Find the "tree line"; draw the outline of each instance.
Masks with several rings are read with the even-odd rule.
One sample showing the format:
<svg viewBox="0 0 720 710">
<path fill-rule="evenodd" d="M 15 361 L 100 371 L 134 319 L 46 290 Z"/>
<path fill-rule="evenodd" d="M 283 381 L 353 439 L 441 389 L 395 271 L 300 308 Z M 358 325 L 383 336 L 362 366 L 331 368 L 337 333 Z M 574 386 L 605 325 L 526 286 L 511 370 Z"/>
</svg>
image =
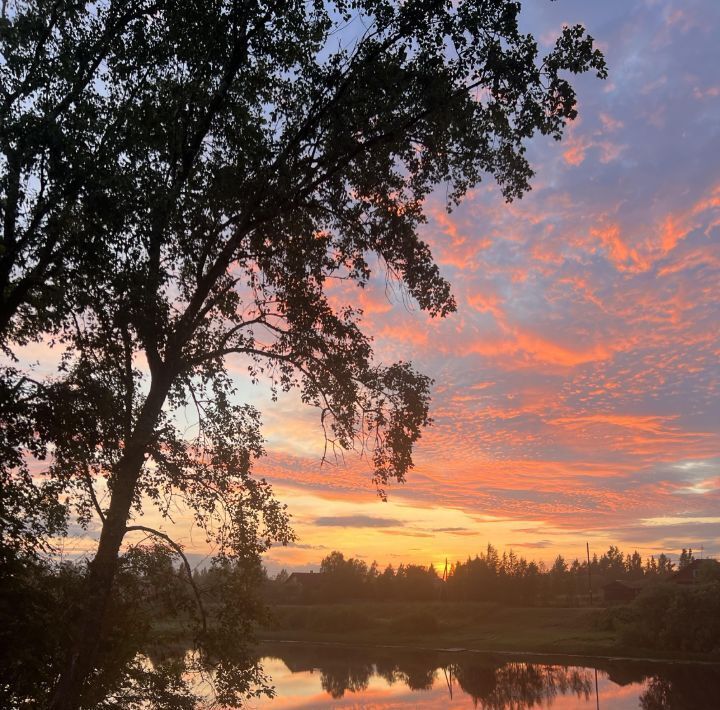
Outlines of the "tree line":
<svg viewBox="0 0 720 710">
<path fill-rule="evenodd" d="M 322 560 L 317 580 L 288 581 L 290 576 L 284 569 L 275 578 L 266 580 L 266 592 L 273 600 L 323 602 L 358 599 L 427 601 L 441 599 L 462 602 L 480 601 L 516 605 L 555 604 L 570 605 L 588 602 L 591 587 L 596 600 L 600 598 L 601 586 L 616 580 L 629 582 L 666 580 L 676 569 L 682 569 L 695 560 L 692 549 L 683 549 L 676 564 L 664 553 L 643 558 L 637 550 L 632 553 L 624 553 L 614 544 L 599 556 L 595 553 L 589 562 L 576 558 L 571 563 L 559 554 L 551 565 L 527 559 L 511 550 L 501 553 L 490 543 L 486 550 L 463 561 L 457 561 L 440 570 L 433 565 L 400 564 L 396 567 L 389 565 L 381 570 L 376 561 L 369 565 L 359 558 L 346 558 L 342 552 L 333 551 Z"/>
</svg>

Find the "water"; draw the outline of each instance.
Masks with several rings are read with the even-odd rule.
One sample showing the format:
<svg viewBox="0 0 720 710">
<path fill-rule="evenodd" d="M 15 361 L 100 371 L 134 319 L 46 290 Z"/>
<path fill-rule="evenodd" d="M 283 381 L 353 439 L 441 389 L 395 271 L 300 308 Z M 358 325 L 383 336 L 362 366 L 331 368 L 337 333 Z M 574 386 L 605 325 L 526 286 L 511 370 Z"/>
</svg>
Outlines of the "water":
<svg viewBox="0 0 720 710">
<path fill-rule="evenodd" d="M 513 657 L 465 652 L 416 652 L 391 648 L 359 649 L 334 646 L 276 643 L 262 646 L 263 665 L 277 691 L 276 698 L 251 701 L 250 707 L 270 710 L 332 708 L 383 710 L 414 708 L 425 710 L 440 708 L 474 708 L 481 710 L 548 708 L 563 710 L 587 708 L 609 710 L 640 708 L 647 710 L 715 710 L 720 707 L 720 666 L 696 664 L 665 664 L 631 661 L 573 661 L 536 657 Z"/>
</svg>

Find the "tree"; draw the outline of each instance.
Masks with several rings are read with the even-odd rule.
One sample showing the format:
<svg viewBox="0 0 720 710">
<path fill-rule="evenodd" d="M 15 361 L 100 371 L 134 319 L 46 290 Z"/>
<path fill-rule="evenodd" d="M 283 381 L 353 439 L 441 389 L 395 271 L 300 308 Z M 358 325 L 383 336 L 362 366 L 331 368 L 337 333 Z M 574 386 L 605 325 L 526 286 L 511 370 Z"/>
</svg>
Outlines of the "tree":
<svg viewBox="0 0 720 710">
<path fill-rule="evenodd" d="M 683 548 L 679 557 L 678 566 L 679 569 L 683 569 L 691 564 L 694 560 L 692 548 L 688 549 Z"/>
<path fill-rule="evenodd" d="M 47 456 L 47 442 L 38 439 L 36 424 L 37 403 L 35 385 L 25 379 L 15 367 L 0 367 L 0 512 L 0 565 L 8 565 L 25 560 L 37 560 L 38 556 L 52 549 L 51 537 L 65 533 L 67 512 L 57 495 L 63 490 L 56 480 L 39 481 L 33 476 L 30 465 L 31 459 L 42 460 Z"/>
<path fill-rule="evenodd" d="M 242 358 L 253 380 L 268 377 L 275 392 L 297 387 L 304 402 L 319 408 L 329 451 L 359 446 L 372 461 L 377 489 L 404 478 L 412 466 L 411 450 L 428 420 L 429 380 L 406 363 L 377 365 L 355 309 L 334 310 L 325 288 L 339 278 L 366 286 L 376 259 L 431 316 L 445 316 L 456 304 L 419 232 L 424 199 L 438 182 L 448 183 L 449 207 L 489 172 L 510 201 L 528 189 L 532 171 L 525 157 L 525 143 L 536 131 L 560 139 L 566 122 L 576 117 L 575 94 L 562 72 L 605 71 L 604 59 L 581 27 L 565 27 L 549 54 L 540 61 L 536 41 L 518 30 L 519 3 L 362 0 L 354 2 L 223 0 L 213 4 L 162 0 L 119 0 L 86 5 L 38 0 L 17 3 L 2 18 L 4 113 L 0 112 L 3 177 L 2 338 L 6 348 L 50 332 L 65 351 L 59 376 L 33 386 L 23 372 L 7 370 L 10 387 L 28 387 L 29 413 L 3 415 L 11 432 L 24 416 L 35 424 L 10 441 L 12 450 L 52 447 L 47 473 L 84 525 L 94 518 L 102 531 L 76 612 L 68 659 L 51 704 L 55 709 L 76 707 L 95 664 L 123 540 L 132 530 L 164 537 L 134 520 L 150 505 L 165 515 L 180 500 L 215 542 L 220 557 L 248 570 L 270 543 L 290 540 L 287 517 L 267 483 L 252 476 L 252 461 L 263 453 L 258 411 L 237 402 L 227 358 Z M 193 407 L 200 422 L 192 439 L 179 429 L 176 414 Z M 337 32 L 354 18 L 362 32 Z M 99 482 L 108 489 L 105 508 L 95 490 Z"/>
<path fill-rule="evenodd" d="M 568 565 L 565 559 L 560 555 L 558 555 L 555 560 L 550 570 L 550 580 L 553 596 L 559 596 L 567 591 L 568 573 Z"/>
<path fill-rule="evenodd" d="M 84 268 L 98 243 L 86 244 L 83 215 L 88 203 L 95 203 L 109 222 L 119 215 L 113 209 L 111 189 L 118 186 L 118 136 L 123 130 L 123 107 L 118 101 L 120 93 L 103 91 L 103 85 L 111 76 L 109 64 L 118 60 L 118 43 L 147 23 L 158 4 L 150 2 L 93 3 L 85 6 L 70 3 L 40 1 L 3 4 L 0 31 L 3 61 L 0 65 L 0 147 L 2 214 L 2 249 L 0 253 L 0 345 L 23 342 L 45 330 L 57 328 L 71 306 L 66 280 L 85 280 L 89 275 L 78 268 L 78 260 L 82 255 Z"/>
<path fill-rule="evenodd" d="M 643 570 L 644 576 L 651 577 L 657 576 L 658 572 L 658 565 L 653 554 L 648 559 L 647 557 Z"/>
<path fill-rule="evenodd" d="M 179 665 L 168 659 L 154 658 L 152 669 L 137 655 L 140 647 L 147 656 L 157 640 L 152 632 L 153 624 L 158 618 L 182 620 L 193 607 L 194 601 L 183 572 L 172 565 L 172 550 L 164 544 L 132 545 L 121 557 L 114 583 L 113 597 L 106 616 L 106 625 L 110 633 L 102 645 L 92 684 L 83 695 L 84 707 L 161 708 L 195 708 L 199 699 L 191 689 L 178 682 Z M 66 614 L 82 589 L 85 563 L 56 563 L 22 558 L 9 561 L 0 568 L 0 605 L 3 621 L 0 639 L 0 706 L 9 708 L 24 707 L 46 707 L 49 692 L 55 683 L 68 628 Z"/>
<path fill-rule="evenodd" d="M 599 567 L 600 571 L 608 581 L 624 578 L 626 571 L 625 558 L 618 546 L 610 545 L 607 552 L 602 555 L 599 561 Z"/>
<path fill-rule="evenodd" d="M 626 568 L 628 577 L 632 579 L 642 579 L 643 575 L 643 565 L 641 556 L 636 549 L 632 555 L 628 554 L 626 560 Z"/>
<path fill-rule="evenodd" d="M 661 553 L 658 558 L 657 565 L 658 570 L 658 574 L 662 576 L 666 576 L 672 573 L 674 569 L 674 563 L 663 553 Z"/>
<path fill-rule="evenodd" d="M 362 560 L 351 558 L 346 559 L 340 551 L 333 551 L 321 561 L 320 570 L 324 577 L 324 591 L 327 599 L 334 601 L 338 600 L 364 597 L 368 591 L 368 567 Z"/>
</svg>

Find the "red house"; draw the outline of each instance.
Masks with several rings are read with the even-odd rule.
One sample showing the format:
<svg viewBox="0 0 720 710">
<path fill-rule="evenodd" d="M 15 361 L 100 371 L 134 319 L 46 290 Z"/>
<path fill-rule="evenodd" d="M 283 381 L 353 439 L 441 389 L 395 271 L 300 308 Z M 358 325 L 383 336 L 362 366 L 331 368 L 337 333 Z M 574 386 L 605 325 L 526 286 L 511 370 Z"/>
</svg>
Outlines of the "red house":
<svg viewBox="0 0 720 710">
<path fill-rule="evenodd" d="M 602 586 L 604 602 L 609 603 L 625 603 L 634 600 L 640 592 L 639 586 L 620 580 L 616 580 Z"/>
<path fill-rule="evenodd" d="M 676 584 L 689 585 L 712 581 L 712 579 L 720 580 L 720 564 L 716 559 L 707 558 L 705 559 L 695 559 L 687 565 L 670 576 L 670 580 Z"/>
</svg>

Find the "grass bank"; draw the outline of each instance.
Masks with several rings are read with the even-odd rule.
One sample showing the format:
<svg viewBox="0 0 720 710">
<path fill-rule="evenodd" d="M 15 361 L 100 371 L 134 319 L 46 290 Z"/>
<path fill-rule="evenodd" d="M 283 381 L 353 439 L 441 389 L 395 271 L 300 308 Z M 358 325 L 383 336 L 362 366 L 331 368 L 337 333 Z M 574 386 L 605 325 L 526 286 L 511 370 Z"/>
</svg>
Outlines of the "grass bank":
<svg viewBox="0 0 720 710">
<path fill-rule="evenodd" d="M 648 659 L 720 662 L 720 657 L 714 654 L 664 652 L 657 649 L 634 648 L 620 642 L 618 632 L 608 620 L 612 614 L 602 608 L 522 608 L 483 603 L 438 603 L 414 602 L 403 603 L 360 602 L 352 603 L 316 605 L 281 605 L 273 607 L 273 625 L 258 629 L 258 638 L 268 641 L 278 640 L 313 643 L 336 643 L 355 646 L 378 646 L 391 645 L 419 649 L 461 649 L 496 652 Z"/>
<path fill-rule="evenodd" d="M 422 603 L 369 603 L 281 606 L 274 607 L 274 621 L 271 627 L 261 629 L 259 635 L 262 639 L 316 642 L 339 642 L 356 645 L 399 645 L 415 648 L 463 648 L 475 650 L 610 655 L 619 649 L 614 631 L 602 630 L 598 620 L 601 610 L 574 608 L 510 608 L 494 604 Z"/>
<path fill-rule="evenodd" d="M 288 641 L 302 643 L 339 644 L 356 647 L 398 646 L 410 649 L 483 651 L 554 656 L 569 655 L 591 657 L 648 659 L 720 663 L 720 652 L 704 653 L 682 652 L 677 647 L 671 651 L 621 644 L 617 616 L 624 608 L 612 610 L 600 608 L 514 607 L 485 603 L 410 602 L 404 603 L 380 602 L 357 602 L 319 605 L 279 605 L 272 607 L 272 623 L 256 629 L 256 639 L 262 641 Z M 186 620 L 179 618 L 158 618 L 153 622 L 154 638 L 159 646 L 186 646 L 190 641 Z"/>
</svg>

